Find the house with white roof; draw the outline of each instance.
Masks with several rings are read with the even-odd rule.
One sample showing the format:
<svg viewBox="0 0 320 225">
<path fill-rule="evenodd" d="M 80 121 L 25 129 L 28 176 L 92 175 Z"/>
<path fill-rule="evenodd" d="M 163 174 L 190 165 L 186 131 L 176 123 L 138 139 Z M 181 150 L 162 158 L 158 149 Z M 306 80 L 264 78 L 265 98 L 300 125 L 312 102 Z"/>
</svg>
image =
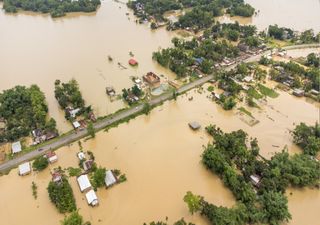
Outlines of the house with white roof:
<svg viewBox="0 0 320 225">
<path fill-rule="evenodd" d="M 85 153 L 83 152 L 79 152 L 80 153 L 77 153 L 78 158 L 80 159 L 78 160 L 82 160 L 86 159 Z"/>
<path fill-rule="evenodd" d="M 13 154 L 18 153 L 22 151 L 22 149 L 20 141 L 19 141 L 12 143 L 12 152 Z"/>
<path fill-rule="evenodd" d="M 22 176 L 26 175 L 31 173 L 31 167 L 29 162 L 25 162 L 27 163 L 24 163 L 20 165 L 19 164 L 18 170 L 19 168 L 19 175 Z"/>
<path fill-rule="evenodd" d="M 106 171 L 105 183 L 107 187 L 109 187 L 115 184 L 117 181 L 114 175 L 111 170 L 107 170 L 109 171 Z"/>
<path fill-rule="evenodd" d="M 78 177 L 77 180 L 79 187 L 81 192 L 89 191 L 92 187 L 92 186 L 87 175 L 82 175 Z"/>
<path fill-rule="evenodd" d="M 73 124 L 74 129 L 77 129 L 81 126 L 79 122 L 78 121 L 74 121 L 72 124 Z"/>
<path fill-rule="evenodd" d="M 95 190 L 91 190 L 85 194 L 88 204 L 92 206 L 95 206 L 99 204 L 97 196 L 95 192 L 93 191 Z"/>
</svg>

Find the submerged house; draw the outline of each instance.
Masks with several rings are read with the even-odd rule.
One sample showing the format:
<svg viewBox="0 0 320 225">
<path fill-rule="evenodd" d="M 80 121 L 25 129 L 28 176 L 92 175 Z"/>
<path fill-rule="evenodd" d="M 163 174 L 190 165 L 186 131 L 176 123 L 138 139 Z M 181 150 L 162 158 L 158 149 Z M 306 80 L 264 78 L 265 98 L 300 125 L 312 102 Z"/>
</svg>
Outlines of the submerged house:
<svg viewBox="0 0 320 225">
<path fill-rule="evenodd" d="M 305 90 L 299 89 L 294 89 L 293 91 L 293 95 L 295 95 L 297 97 L 303 97 L 305 92 L 303 91 Z"/>
<path fill-rule="evenodd" d="M 83 162 L 82 166 L 83 164 L 83 168 L 86 172 L 87 171 L 91 170 L 92 166 L 93 166 L 94 162 L 93 160 L 88 160 L 84 162 Z"/>
<path fill-rule="evenodd" d="M 93 191 L 95 190 L 91 190 L 89 191 L 85 194 L 88 204 L 92 206 L 95 206 L 99 204 L 97 196 L 95 192 Z"/>
<path fill-rule="evenodd" d="M 111 96 L 115 96 L 116 93 L 113 87 L 106 87 L 106 91 L 107 95 Z"/>
<path fill-rule="evenodd" d="M 52 181 L 56 183 L 58 183 L 62 181 L 62 174 L 60 172 L 56 171 L 52 173 Z"/>
<path fill-rule="evenodd" d="M 106 171 L 105 182 L 106 186 L 109 187 L 113 185 L 117 182 L 116 178 L 111 170 L 107 170 L 109 171 Z"/>
<path fill-rule="evenodd" d="M 47 153 L 46 153 L 45 157 L 46 157 L 49 163 L 51 164 L 58 161 L 58 157 L 55 152 L 49 152 Z"/>
<path fill-rule="evenodd" d="M 25 162 L 27 163 L 24 163 L 20 165 L 19 164 L 18 170 L 19 168 L 19 175 L 22 176 L 26 175 L 31 173 L 31 167 L 29 162 Z"/>
<path fill-rule="evenodd" d="M 77 153 L 77 155 L 78 159 L 79 157 L 79 160 L 84 160 L 86 157 L 84 152 L 81 152 Z"/>
<path fill-rule="evenodd" d="M 129 65 L 133 66 L 137 66 L 138 64 L 138 62 L 134 59 L 130 59 L 128 63 L 129 63 Z"/>
<path fill-rule="evenodd" d="M 80 175 L 77 179 L 78 184 L 81 192 L 85 192 L 90 190 L 92 187 L 92 186 L 87 175 Z"/>
<path fill-rule="evenodd" d="M 189 126 L 192 130 L 196 130 L 200 129 L 201 125 L 197 122 L 193 121 L 195 122 L 191 122 L 188 124 Z"/>
<path fill-rule="evenodd" d="M 148 83 L 149 85 L 153 87 L 157 87 L 160 86 L 160 77 L 158 76 L 154 73 L 152 72 L 147 73 L 144 77 L 143 75 L 143 78 L 144 82 Z"/>
<path fill-rule="evenodd" d="M 12 152 L 13 154 L 18 153 L 22 151 L 22 149 L 20 141 L 18 141 L 13 143 L 12 142 L 12 146 L 11 149 L 12 147 Z"/>
</svg>

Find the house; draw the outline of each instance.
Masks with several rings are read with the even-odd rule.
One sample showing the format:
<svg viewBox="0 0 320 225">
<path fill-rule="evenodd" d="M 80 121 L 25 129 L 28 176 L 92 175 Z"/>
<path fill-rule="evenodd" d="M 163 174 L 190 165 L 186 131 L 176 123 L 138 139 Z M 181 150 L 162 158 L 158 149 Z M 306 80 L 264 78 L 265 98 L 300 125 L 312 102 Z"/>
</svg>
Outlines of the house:
<svg viewBox="0 0 320 225">
<path fill-rule="evenodd" d="M 147 73 L 144 77 L 143 75 L 143 80 L 151 86 L 156 87 L 160 85 L 160 77 L 153 73 L 154 72 L 151 72 Z"/>
<path fill-rule="evenodd" d="M 106 91 L 107 95 L 111 96 L 115 96 L 116 93 L 113 87 L 106 87 Z"/>
<path fill-rule="evenodd" d="M 258 175 L 250 175 L 250 179 L 254 186 L 259 187 L 261 179 Z"/>
<path fill-rule="evenodd" d="M 137 66 L 138 64 L 138 62 L 134 59 L 130 59 L 129 61 L 129 65 L 133 66 Z"/>
<path fill-rule="evenodd" d="M 55 152 L 49 152 L 47 153 L 46 153 L 45 157 L 46 157 L 49 163 L 51 164 L 58 161 L 58 158 Z"/>
<path fill-rule="evenodd" d="M 203 63 L 204 59 L 205 58 L 199 57 L 201 58 L 194 58 L 195 64 L 197 65 L 201 65 Z"/>
<path fill-rule="evenodd" d="M 310 90 L 310 93 L 314 95 L 319 95 L 319 91 L 318 91 L 314 89 Z"/>
<path fill-rule="evenodd" d="M 243 81 L 247 83 L 251 83 L 253 80 L 254 79 L 250 76 L 247 76 L 243 78 Z"/>
<path fill-rule="evenodd" d="M 74 121 L 72 124 L 75 130 L 76 129 L 77 129 L 81 126 L 79 122 L 78 121 Z"/>
<path fill-rule="evenodd" d="M 13 154 L 18 153 L 22 151 L 22 149 L 20 141 L 19 141 L 12 143 L 12 152 Z"/>
<path fill-rule="evenodd" d="M 214 99 L 216 100 L 220 100 L 220 94 L 213 92 L 211 93 Z"/>
<path fill-rule="evenodd" d="M 85 171 L 89 171 L 92 167 L 94 163 L 94 161 L 92 160 L 88 160 L 84 162 L 83 162 L 82 166 L 83 164 L 83 168 Z"/>
<path fill-rule="evenodd" d="M 60 172 L 56 171 L 52 173 L 52 181 L 56 183 L 58 183 L 62 181 L 62 176 Z"/>
<path fill-rule="evenodd" d="M 78 184 L 81 192 L 89 191 L 92 187 L 92 186 L 87 175 L 80 175 L 77 179 Z"/>
<path fill-rule="evenodd" d="M 69 113 L 70 117 L 75 118 L 78 112 L 79 113 L 80 112 L 80 108 L 72 109 L 74 108 L 68 107 L 67 106 L 66 111 L 68 115 Z"/>
<path fill-rule="evenodd" d="M 79 152 L 78 154 L 77 152 L 77 157 L 78 157 L 80 161 L 85 159 L 86 157 L 85 158 L 85 153 L 83 152 Z"/>
<path fill-rule="evenodd" d="M 188 124 L 191 129 L 194 130 L 198 130 L 201 126 L 198 122 L 191 122 Z"/>
<path fill-rule="evenodd" d="M 303 91 L 305 90 L 299 89 L 294 89 L 292 93 L 294 94 L 292 95 L 295 95 L 297 97 L 303 97 L 305 92 Z"/>
<path fill-rule="evenodd" d="M 19 175 L 22 176 L 26 175 L 31 173 L 31 167 L 29 162 L 25 162 L 27 163 L 24 163 L 20 165 L 19 165 L 18 169 L 19 167 Z"/>
<path fill-rule="evenodd" d="M 92 122 L 96 122 L 97 118 L 96 120 L 95 114 L 91 111 L 90 113 L 89 111 L 88 117 Z"/>
<path fill-rule="evenodd" d="M 89 191 L 85 194 L 87 201 L 89 205 L 94 206 L 98 205 L 99 201 L 98 203 L 98 199 L 96 193 L 95 194 L 94 190 L 91 190 Z"/>
<path fill-rule="evenodd" d="M 117 181 L 114 175 L 111 170 L 107 170 L 109 171 L 106 171 L 105 182 L 106 186 L 109 187 L 115 184 Z"/>
</svg>

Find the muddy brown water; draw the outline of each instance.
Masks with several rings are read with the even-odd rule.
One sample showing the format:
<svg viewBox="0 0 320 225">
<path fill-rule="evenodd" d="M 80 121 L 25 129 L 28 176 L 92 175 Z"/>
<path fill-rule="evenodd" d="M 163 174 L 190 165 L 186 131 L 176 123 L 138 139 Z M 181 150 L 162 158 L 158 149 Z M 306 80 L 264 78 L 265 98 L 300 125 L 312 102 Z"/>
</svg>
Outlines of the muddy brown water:
<svg viewBox="0 0 320 225">
<path fill-rule="evenodd" d="M 101 204 L 94 209 L 88 206 L 76 183 L 75 178 L 70 178 L 80 212 L 86 220 L 90 220 L 94 224 L 139 224 L 153 220 L 163 220 L 168 216 L 170 221 L 177 220 L 182 217 L 197 224 L 208 224 L 206 220 L 198 215 L 190 215 L 182 199 L 187 190 L 204 196 L 207 200 L 216 204 L 230 207 L 236 202 L 228 189 L 224 187 L 220 179 L 205 169 L 200 162 L 200 158 L 203 147 L 212 139 L 204 132 L 204 126 L 213 123 L 221 127 L 227 132 L 243 128 L 251 137 L 257 137 L 261 148 L 261 153 L 268 158 L 276 151 L 281 151 L 283 146 L 288 145 L 290 153 L 300 153 L 299 149 L 291 144 L 292 140 L 288 131 L 294 127 L 294 122 L 301 121 L 311 124 L 318 120 L 317 113 L 320 105 L 296 98 L 284 92 L 276 99 L 268 99 L 268 105 L 261 105 L 263 112 L 252 110 L 253 115 L 261 122 L 255 126 L 251 127 L 242 122 L 236 112 L 225 112 L 220 107 L 207 98 L 208 93 L 199 94 L 196 90 L 191 90 L 187 95 L 179 96 L 177 101 L 167 102 L 155 109 L 147 116 L 141 116 L 108 132 L 99 132 L 95 138 L 82 143 L 84 149 L 93 151 L 98 165 L 110 168 L 118 168 L 127 175 L 128 181 L 108 189 L 99 190 L 97 194 Z M 11 171 L 9 175 L 0 177 L 1 192 L 0 213 L 3 222 L 10 225 L 27 224 L 57 224 L 62 217 L 49 201 L 46 187 L 50 179 L 49 168 L 39 174 L 33 173 L 25 177 L 18 177 L 16 169 Z M 316 210 L 320 205 L 320 196 L 318 190 L 288 190 L 294 194 L 289 196 L 289 206 L 294 218 L 289 224 L 298 225 L 308 220 L 312 224 L 316 225 L 318 220 Z M 50 168 L 61 166 L 65 168 L 71 166 L 77 166 L 76 152 L 80 149 L 75 142 L 72 146 L 63 147 L 57 151 L 60 160 Z M 191 121 L 198 121 L 203 127 L 197 132 L 192 132 L 186 124 Z M 32 196 L 31 185 L 32 180 L 38 185 L 38 199 L 34 200 Z M 193 95 L 193 102 L 187 99 Z M 275 148 L 271 145 L 279 145 L 281 148 Z M 274 120 L 267 119 L 267 115 Z"/>
<path fill-rule="evenodd" d="M 200 94 L 194 89 L 187 94 L 194 97 L 194 101 L 188 101 L 188 97 L 182 96 L 153 110 L 149 116 L 141 116 L 108 132 L 99 132 L 94 140 L 83 142 L 84 149 L 93 151 L 98 164 L 105 167 L 121 169 L 128 176 L 128 181 L 107 190 L 103 189 L 97 192 L 100 203 L 98 207 L 92 208 L 88 206 L 76 183 L 75 178 L 70 179 L 80 213 L 94 224 L 111 224 L 115 225 L 132 224 L 140 224 L 154 220 L 164 220 L 168 215 L 170 223 L 183 217 L 197 224 L 207 224 L 206 220 L 197 215 L 190 215 L 182 199 L 184 194 L 189 190 L 203 196 L 209 201 L 216 204 L 231 207 L 235 202 L 233 196 L 223 185 L 218 177 L 204 169 L 200 161 L 202 146 L 207 144 L 211 139 L 204 133 L 204 126 L 214 123 L 228 132 L 237 129 L 243 129 L 251 136 L 258 138 L 262 154 L 269 159 L 275 151 L 280 151 L 286 144 L 291 154 L 301 152 L 292 142 L 289 131 L 297 121 L 312 124 L 319 119 L 319 105 L 302 98 L 296 98 L 284 92 L 276 99 L 268 99 L 267 103 L 260 104 L 263 110 L 251 110 L 253 114 L 260 122 L 255 126 L 251 127 L 244 123 L 236 112 L 226 112 L 206 97 L 208 93 Z M 151 31 L 146 25 L 136 25 L 131 11 L 128 19 L 126 6 L 107 0 L 97 12 L 89 15 L 72 14 L 67 17 L 53 20 L 48 16 L 26 13 L 11 15 L 0 12 L 0 66 L 0 90 L 10 88 L 18 84 L 27 85 L 37 83 L 46 94 L 51 115 L 57 120 L 60 131 L 67 131 L 72 127 L 64 121 L 63 113 L 58 109 L 53 93 L 53 84 L 55 79 L 67 80 L 71 78 L 77 79 L 87 104 L 92 104 L 98 116 L 110 113 L 124 106 L 121 102 L 110 102 L 105 94 L 105 86 L 114 86 L 118 92 L 124 87 L 129 87 L 133 84 L 128 77 L 135 75 L 139 76 L 151 70 L 173 78 L 173 74 L 161 68 L 151 60 L 151 53 L 161 47 L 170 46 L 170 41 L 174 34 L 161 29 L 155 32 Z M 16 168 L 8 175 L 0 177 L 0 208 L 1 224 L 16 225 L 24 224 L 41 225 L 56 225 L 63 218 L 49 201 L 46 188 L 50 178 L 49 169 L 59 166 L 66 167 L 78 165 L 76 155 L 80 148 L 76 143 L 68 147 L 64 147 L 58 150 L 59 161 L 41 173 L 34 173 L 25 177 L 18 177 Z M 290 210 L 293 215 L 292 225 L 308 224 L 319 225 L 317 211 L 320 207 L 320 191 L 308 189 L 298 190 L 289 189 L 288 193 Z M 317 1 L 310 0 L 310 4 L 300 1 L 298 8 L 310 8 L 296 25 L 288 16 L 282 16 L 290 24 L 303 29 L 310 25 L 317 30 L 317 16 L 311 13 L 317 9 Z M 116 63 L 120 62 L 127 66 L 129 51 L 133 52 L 140 64 L 137 68 L 119 69 Z M 260 17 L 273 20 L 276 11 L 269 12 L 263 1 L 254 1 L 260 4 Z M 191 131 L 186 124 L 191 121 L 199 121 L 203 127 L 197 132 Z M 33 200 L 31 186 L 33 180 L 38 186 L 38 200 Z M 112 63 L 108 62 L 108 54 L 115 58 Z M 312 23 L 304 21 L 312 14 Z M 273 9 L 280 2 L 272 1 Z M 272 13 L 262 17 L 267 12 Z M 258 21 L 258 17 L 252 21 Z"/>
</svg>

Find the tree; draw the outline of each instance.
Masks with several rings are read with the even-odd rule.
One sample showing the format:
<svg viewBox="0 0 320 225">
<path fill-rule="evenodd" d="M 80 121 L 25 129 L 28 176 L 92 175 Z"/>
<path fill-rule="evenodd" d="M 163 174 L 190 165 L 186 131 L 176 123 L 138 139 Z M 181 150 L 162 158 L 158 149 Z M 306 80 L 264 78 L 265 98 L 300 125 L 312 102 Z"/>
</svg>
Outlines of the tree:
<svg viewBox="0 0 320 225">
<path fill-rule="evenodd" d="M 265 216 L 264 218 L 265 222 L 271 225 L 277 225 L 282 224 L 280 223 L 284 221 L 288 222 L 291 217 L 291 216 L 288 210 L 288 205 L 287 207 L 288 202 L 287 198 L 281 193 L 279 192 L 269 191 L 262 194 L 260 202 L 261 202 L 262 209 L 264 212 Z"/>
<path fill-rule="evenodd" d="M 50 182 L 47 189 L 49 194 L 49 197 L 52 203 L 54 203 L 60 213 L 72 212 L 77 209 L 76 208 L 76 204 L 73 193 L 72 189 L 67 179 L 68 178 L 63 177 L 61 182 L 59 183 L 58 183 L 51 181 Z"/>
<path fill-rule="evenodd" d="M 64 225 L 83 225 L 83 217 L 77 212 L 79 211 L 73 211 L 67 218 L 66 216 L 62 222 L 61 220 L 61 224 Z"/>
<path fill-rule="evenodd" d="M 183 199 L 185 203 L 187 203 L 190 213 L 193 214 L 201 210 L 201 205 L 203 198 L 200 196 L 194 195 L 192 192 L 188 191 L 184 197 Z"/>
<path fill-rule="evenodd" d="M 87 131 L 89 135 L 93 138 L 95 137 L 95 129 L 92 122 L 89 122 L 87 127 Z"/>
<path fill-rule="evenodd" d="M 92 179 L 92 183 L 95 189 L 101 187 L 103 187 L 105 185 L 106 169 L 104 168 L 98 167 L 100 168 L 98 168 L 93 172 Z"/>
<path fill-rule="evenodd" d="M 152 108 L 150 104 L 149 103 L 145 103 L 143 106 L 142 112 L 147 115 L 149 114 Z"/>
<path fill-rule="evenodd" d="M 33 163 L 32 166 L 35 170 L 40 171 L 45 170 L 43 169 L 47 168 L 48 164 L 48 159 L 43 156 L 40 156 L 36 158 Z"/>
</svg>

